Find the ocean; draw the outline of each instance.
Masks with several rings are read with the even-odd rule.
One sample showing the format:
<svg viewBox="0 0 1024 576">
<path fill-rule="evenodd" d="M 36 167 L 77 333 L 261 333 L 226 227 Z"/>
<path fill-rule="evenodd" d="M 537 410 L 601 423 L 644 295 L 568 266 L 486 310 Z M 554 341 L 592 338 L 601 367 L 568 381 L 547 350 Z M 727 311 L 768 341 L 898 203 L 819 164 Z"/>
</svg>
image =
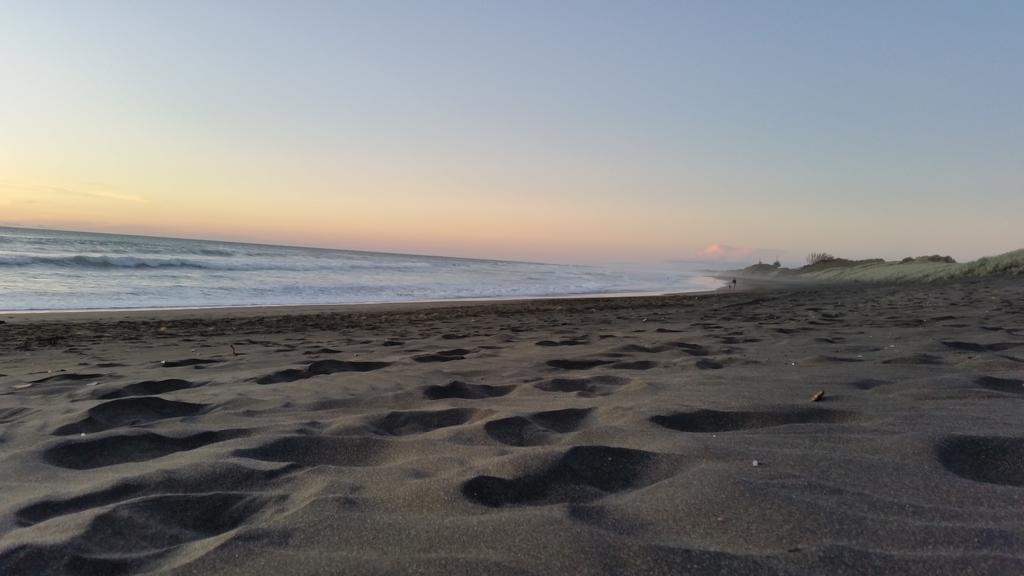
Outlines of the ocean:
<svg viewBox="0 0 1024 576">
<path fill-rule="evenodd" d="M 695 263 L 668 263 L 656 265 L 589 266 L 530 263 L 251 244 L 0 227 L 0 311 L 72 310 L 368 303 L 461 299 L 483 299 L 595 294 L 704 291 L 723 284 L 702 274 Z"/>
</svg>

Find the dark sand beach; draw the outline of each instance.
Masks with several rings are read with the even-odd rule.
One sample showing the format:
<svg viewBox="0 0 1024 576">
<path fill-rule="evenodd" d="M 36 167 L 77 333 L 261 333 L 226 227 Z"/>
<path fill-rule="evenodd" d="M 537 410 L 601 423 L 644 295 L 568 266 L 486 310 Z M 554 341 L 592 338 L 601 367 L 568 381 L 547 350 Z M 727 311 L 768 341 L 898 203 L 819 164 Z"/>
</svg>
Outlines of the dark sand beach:
<svg viewBox="0 0 1024 576">
<path fill-rule="evenodd" d="M 279 308 L 0 316 L 0 571 L 4 575 L 87 574 L 857 574 L 1024 574 L 1024 281 L 988 278 L 938 283 L 759 290 L 701 295 L 319 308 Z"/>
</svg>

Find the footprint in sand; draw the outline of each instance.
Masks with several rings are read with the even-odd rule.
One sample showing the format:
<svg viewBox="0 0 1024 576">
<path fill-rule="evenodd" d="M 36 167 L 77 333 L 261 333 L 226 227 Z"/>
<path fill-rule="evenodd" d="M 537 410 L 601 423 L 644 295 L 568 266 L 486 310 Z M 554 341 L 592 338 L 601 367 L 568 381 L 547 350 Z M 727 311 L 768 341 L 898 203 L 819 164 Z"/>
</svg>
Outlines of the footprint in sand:
<svg viewBox="0 0 1024 576">
<path fill-rule="evenodd" d="M 32 409 L 25 407 L 14 407 L 12 408 L 0 409 L 0 424 L 5 424 L 24 419 L 29 413 L 34 411 Z"/>
<path fill-rule="evenodd" d="M 611 395 L 617 388 L 629 383 L 630 379 L 617 376 L 605 375 L 599 375 L 586 378 L 557 378 L 538 383 L 533 386 L 538 389 L 549 392 L 575 392 L 582 397 Z"/>
<path fill-rule="evenodd" d="M 243 431 L 233 430 L 210 431 L 177 437 L 166 436 L 152 432 L 125 434 L 81 441 L 70 441 L 59 443 L 43 452 L 43 459 L 51 465 L 78 470 L 98 468 L 130 462 L 143 462 L 159 458 L 173 453 L 192 450 L 211 444 L 237 438 L 243 435 Z"/>
<path fill-rule="evenodd" d="M 220 363 L 224 360 L 213 359 L 189 358 L 187 359 L 168 361 L 162 361 L 161 365 L 166 368 L 183 367 L 191 366 L 195 368 L 200 368 L 210 364 Z"/>
<path fill-rule="evenodd" d="M 465 399 L 480 399 L 501 397 L 510 393 L 516 387 L 512 385 L 497 386 L 476 384 L 469 384 L 459 381 L 453 381 L 446 385 L 438 385 L 426 387 L 423 391 L 425 397 L 432 400 L 456 398 Z"/>
<path fill-rule="evenodd" d="M 942 344 L 955 350 L 979 352 L 986 351 L 1004 351 L 1024 346 L 1024 342 L 1002 342 L 990 344 L 984 344 L 961 341 L 942 341 Z"/>
<path fill-rule="evenodd" d="M 1024 487 L 1024 438 L 985 436 L 954 436 L 939 442 L 936 452 L 938 460 L 943 467 L 957 476 L 978 482 L 1019 487 Z"/>
<path fill-rule="evenodd" d="M 370 429 L 377 433 L 393 436 L 399 436 L 426 433 L 437 429 L 461 425 L 469 422 L 478 411 L 462 407 L 444 410 L 432 411 L 399 411 L 391 412 L 370 422 Z"/>
<path fill-rule="evenodd" d="M 578 430 L 588 418 L 592 412 L 593 408 L 570 408 L 558 410 L 538 412 L 525 416 L 516 416 L 489 421 L 484 426 L 485 432 L 493 439 L 503 444 L 514 446 L 533 446 L 547 444 L 559 434 L 564 434 Z"/>
<path fill-rule="evenodd" d="M 464 483 L 461 492 L 468 500 L 489 507 L 524 505 L 531 506 L 592 501 L 614 493 L 632 490 L 653 484 L 671 475 L 677 467 L 678 457 L 639 450 L 606 446 L 578 446 L 570 449 L 550 465 L 534 473 L 509 479 L 490 476 L 478 476 Z"/>
<path fill-rule="evenodd" d="M 284 383 L 288 383 L 323 375 L 347 372 L 367 372 L 381 369 L 390 366 L 391 362 L 347 361 L 329 359 L 314 362 L 308 365 L 306 369 L 285 369 L 256 379 L 257 383 L 262 385 Z"/>
<path fill-rule="evenodd" d="M 941 357 L 923 353 L 919 353 L 910 356 L 906 356 L 888 359 L 881 362 L 882 364 L 911 365 L 938 365 L 945 364 Z"/>
<path fill-rule="evenodd" d="M 105 377 L 107 374 L 98 374 L 88 373 L 84 374 L 74 373 L 60 373 L 55 375 L 46 377 L 40 379 L 29 381 L 33 384 L 61 382 L 74 382 L 86 380 L 93 380 Z"/>
<path fill-rule="evenodd" d="M 191 464 L 167 470 L 159 470 L 135 476 L 117 476 L 113 484 L 101 489 L 66 497 L 51 498 L 35 502 L 19 509 L 15 514 L 17 525 L 23 527 L 34 525 L 48 520 L 145 496 L 164 494 L 199 494 L 213 492 L 238 492 L 251 491 L 256 487 L 268 484 L 298 469 L 295 465 L 290 465 L 267 469 L 257 469 L 230 462 Z"/>
<path fill-rule="evenodd" d="M 98 432 L 122 426 L 135 426 L 164 419 L 194 416 L 208 410 L 210 406 L 206 404 L 172 401 L 155 397 L 135 397 L 113 400 L 96 405 L 88 410 L 84 419 L 58 428 L 53 434 L 58 435 L 66 435 Z"/>
<path fill-rule="evenodd" d="M 548 361 L 546 364 L 551 367 L 564 370 L 586 370 L 605 365 L 615 363 L 611 360 L 589 359 L 557 359 Z"/>
<path fill-rule="evenodd" d="M 186 380 L 178 379 L 166 379 L 168 380 L 150 381 L 146 381 L 133 384 L 103 394 L 97 397 L 106 400 L 136 396 L 151 396 L 202 386 L 202 384 L 194 383 Z"/>
<path fill-rule="evenodd" d="M 702 345 L 683 342 L 675 342 L 670 345 L 683 350 L 686 353 L 692 356 L 706 356 L 710 353 L 708 349 Z"/>
<path fill-rule="evenodd" d="M 26 544 L 0 556 L 0 574 L 35 574 L 43 567 L 50 572 L 64 574 L 115 574 L 143 572 L 157 560 L 190 543 L 214 537 L 242 526 L 268 506 L 287 497 L 244 493 L 211 492 L 204 494 L 160 494 L 124 502 L 98 514 L 61 546 L 41 544 Z"/>
<path fill-rule="evenodd" d="M 544 340 L 536 342 L 535 345 L 545 347 L 570 346 L 575 346 L 588 344 L 589 340 L 585 338 L 575 338 L 573 339 L 565 339 L 556 341 L 548 340 Z"/>
<path fill-rule="evenodd" d="M 848 384 L 848 386 L 862 390 L 871 390 L 878 387 L 893 384 L 889 381 L 876 379 L 860 379 L 862 380 L 857 380 Z"/>
<path fill-rule="evenodd" d="M 252 448 L 235 450 L 232 454 L 237 457 L 273 462 L 293 463 L 302 466 L 315 466 L 324 465 L 348 467 L 365 467 L 378 465 L 388 461 L 394 448 L 394 440 L 370 436 L 348 437 L 302 435 L 281 437 Z"/>
<path fill-rule="evenodd" d="M 713 433 L 773 427 L 794 424 L 823 423 L 839 423 L 851 421 L 855 418 L 855 414 L 842 411 L 819 409 L 794 408 L 790 409 L 769 411 L 733 411 L 699 410 L 691 412 L 679 412 L 651 417 L 651 421 L 660 426 L 678 431 L 700 433 Z"/>
<path fill-rule="evenodd" d="M 1024 380 L 1009 378 L 1001 378 L 989 376 L 983 376 L 975 379 L 975 384 L 980 387 L 995 391 L 1016 394 L 1024 394 Z"/>
<path fill-rule="evenodd" d="M 642 360 L 638 361 L 625 361 L 616 363 L 609 366 L 608 368 L 624 370 L 635 370 L 642 371 L 651 369 L 658 366 L 658 362 L 647 360 Z"/>
<path fill-rule="evenodd" d="M 314 349 L 303 352 L 303 355 L 321 355 L 338 354 L 342 351 L 331 348 L 325 347 L 320 347 L 322 348 Z"/>
<path fill-rule="evenodd" d="M 415 356 L 412 359 L 416 362 L 420 363 L 447 362 L 460 360 L 464 360 L 466 355 L 471 353 L 471 350 L 458 348 L 434 353 Z"/>
</svg>

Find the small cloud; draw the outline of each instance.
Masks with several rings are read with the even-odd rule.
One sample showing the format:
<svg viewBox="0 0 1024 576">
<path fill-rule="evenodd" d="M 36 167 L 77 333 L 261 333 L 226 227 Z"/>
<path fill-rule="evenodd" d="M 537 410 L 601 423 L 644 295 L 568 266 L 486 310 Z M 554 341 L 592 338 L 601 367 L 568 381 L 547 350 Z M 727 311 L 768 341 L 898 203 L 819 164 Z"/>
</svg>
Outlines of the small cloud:
<svg viewBox="0 0 1024 576">
<path fill-rule="evenodd" d="M 696 257 L 701 260 L 724 261 L 740 261 L 769 260 L 773 261 L 781 257 L 787 251 L 775 249 L 744 247 L 735 246 L 719 243 L 712 243 L 697 252 Z"/>
<path fill-rule="evenodd" d="M 106 193 L 101 193 L 106 197 L 124 201 L 137 202 L 145 202 L 146 200 L 144 197 L 136 195 L 131 195 L 121 194 L 109 192 L 104 192 Z"/>
<path fill-rule="evenodd" d="M 142 202 L 146 200 L 143 197 L 135 195 L 124 194 L 107 191 L 83 190 L 75 190 L 63 188 L 51 187 L 49 191 L 61 194 L 75 195 L 103 199 L 132 202 Z"/>
<path fill-rule="evenodd" d="M 52 186 L 28 185 L 18 185 L 6 183 L 0 183 L 0 187 L 12 190 L 31 193 L 44 193 L 85 197 L 99 199 L 132 202 L 144 202 L 146 199 L 138 195 L 126 194 L 104 190 L 90 190 L 74 189 Z"/>
<path fill-rule="evenodd" d="M 722 259 L 735 259 L 748 257 L 753 253 L 752 249 L 727 245 L 713 242 L 697 253 L 698 258 L 723 260 Z"/>
</svg>

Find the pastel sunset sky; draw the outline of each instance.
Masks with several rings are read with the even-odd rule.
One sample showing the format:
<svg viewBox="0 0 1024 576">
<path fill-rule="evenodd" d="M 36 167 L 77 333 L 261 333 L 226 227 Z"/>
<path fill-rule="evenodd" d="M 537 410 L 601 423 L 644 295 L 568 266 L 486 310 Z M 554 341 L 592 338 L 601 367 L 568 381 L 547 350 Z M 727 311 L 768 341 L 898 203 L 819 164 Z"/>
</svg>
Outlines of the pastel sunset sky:
<svg viewBox="0 0 1024 576">
<path fill-rule="evenodd" d="M 480 1 L 396 2 L 127 1 L 53 2 L 0 2 L 0 225 L 7 225 L 224 239 L 373 250 L 566 262 L 775 257 L 797 261 L 814 249 L 851 257 L 951 254 L 962 260 L 1024 246 L 1024 2 L 721 2 Z"/>
</svg>

